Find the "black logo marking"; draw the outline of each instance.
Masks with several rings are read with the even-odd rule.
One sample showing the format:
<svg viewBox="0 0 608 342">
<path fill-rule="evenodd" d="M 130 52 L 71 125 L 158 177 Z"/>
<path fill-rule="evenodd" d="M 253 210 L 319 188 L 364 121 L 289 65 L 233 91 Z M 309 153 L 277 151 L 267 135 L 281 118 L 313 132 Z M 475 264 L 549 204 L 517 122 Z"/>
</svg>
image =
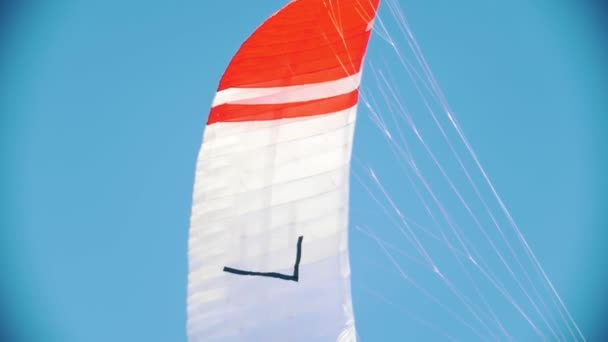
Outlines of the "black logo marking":
<svg viewBox="0 0 608 342">
<path fill-rule="evenodd" d="M 293 275 L 286 275 L 281 273 L 273 272 L 257 272 L 241 270 L 229 267 L 224 267 L 223 270 L 225 272 L 232 273 L 238 275 L 258 276 L 267 277 L 277 278 L 279 279 L 298 282 L 299 278 L 299 266 L 301 258 L 302 250 L 301 251 L 303 236 L 298 237 L 297 247 L 296 260 L 294 266 Z"/>
</svg>

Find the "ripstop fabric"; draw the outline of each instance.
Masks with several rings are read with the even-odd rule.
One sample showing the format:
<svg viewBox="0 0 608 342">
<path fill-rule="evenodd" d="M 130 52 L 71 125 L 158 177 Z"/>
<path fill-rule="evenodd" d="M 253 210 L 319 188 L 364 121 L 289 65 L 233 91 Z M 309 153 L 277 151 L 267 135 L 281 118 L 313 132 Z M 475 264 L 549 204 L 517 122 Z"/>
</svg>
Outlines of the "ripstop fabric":
<svg viewBox="0 0 608 342">
<path fill-rule="evenodd" d="M 270 17 L 243 44 L 230 63 L 221 80 L 211 110 L 197 161 L 188 246 L 189 262 L 187 312 L 187 332 L 189 341 L 356 341 L 356 333 L 351 300 L 348 243 L 349 172 L 362 64 L 379 0 L 295 0 Z"/>
</svg>

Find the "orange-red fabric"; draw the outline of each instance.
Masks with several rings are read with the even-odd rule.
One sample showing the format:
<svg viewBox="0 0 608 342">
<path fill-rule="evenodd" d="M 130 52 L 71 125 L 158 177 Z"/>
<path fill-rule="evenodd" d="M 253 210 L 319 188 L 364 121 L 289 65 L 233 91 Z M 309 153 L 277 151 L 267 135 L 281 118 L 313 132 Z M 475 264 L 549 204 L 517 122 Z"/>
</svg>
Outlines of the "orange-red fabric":
<svg viewBox="0 0 608 342">
<path fill-rule="evenodd" d="M 334 80 L 353 74 L 359 71 L 371 30 L 367 30 L 369 22 L 374 18 L 379 0 L 296 0 L 288 5 L 261 25 L 243 45 L 232 60 L 220 82 L 218 90 L 234 87 L 273 87 L 306 84 Z"/>
<path fill-rule="evenodd" d="M 218 91 L 230 88 L 259 88 L 301 85 L 337 80 L 360 72 L 363 59 L 371 31 L 371 23 L 375 16 L 379 0 L 295 0 L 267 20 L 245 41 L 230 63 L 219 84 Z M 224 105 L 213 108 L 210 114 L 208 124 L 221 121 L 238 121 L 265 120 L 299 116 L 295 113 L 310 115 L 328 113 L 327 108 L 320 107 L 333 101 L 308 101 L 306 110 L 293 108 L 302 108 L 302 104 L 284 105 Z M 268 113 L 271 108 L 281 109 L 276 113 Z"/>
</svg>

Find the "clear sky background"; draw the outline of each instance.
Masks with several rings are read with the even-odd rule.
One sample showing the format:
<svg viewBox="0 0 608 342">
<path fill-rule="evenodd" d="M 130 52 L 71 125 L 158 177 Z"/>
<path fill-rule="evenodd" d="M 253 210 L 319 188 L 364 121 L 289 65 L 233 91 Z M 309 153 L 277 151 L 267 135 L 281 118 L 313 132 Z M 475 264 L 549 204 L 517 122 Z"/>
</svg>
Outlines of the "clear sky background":
<svg viewBox="0 0 608 342">
<path fill-rule="evenodd" d="M 5 8 L 0 55 L 1 175 L 0 284 L 4 334 L 27 341 L 185 341 L 187 267 L 186 246 L 195 161 L 208 111 L 219 78 L 240 44 L 264 19 L 285 4 L 286 0 L 158 1 L 58 1 Z M 507 1 L 400 0 L 420 45 L 474 148 L 551 279 L 590 340 L 600 340 L 606 309 L 607 263 L 605 221 L 604 139 L 607 88 L 605 38 L 598 13 L 604 9 L 584 2 L 563 0 Z M 375 243 L 355 230 L 350 234 L 355 314 L 362 341 L 444 340 L 441 334 L 419 322 L 425 320 L 463 340 L 475 340 L 474 335 L 435 304 L 422 302 L 420 292 L 402 279 Z M 399 188 L 405 180 L 363 110 L 356 134 L 355 157 L 374 166 L 404 211 L 417 216 L 413 194 Z M 393 237 L 390 223 L 360 187 L 353 183 L 351 225 L 367 225 L 380 236 L 407 250 L 411 245 Z M 418 270 L 404 259 L 399 262 L 423 286 L 457 312 L 466 311 L 428 272 Z M 522 319 L 488 290 L 489 302 L 504 315 L 507 329 L 524 340 L 534 337 Z M 391 58 L 383 65 L 388 48 L 375 36 L 370 46 L 368 61 L 389 70 L 400 68 Z M 456 263 L 444 265 L 461 285 Z M 366 73 L 363 88 L 373 92 L 371 73 Z M 494 266 L 483 242 L 470 237 Z M 370 289 L 383 295 L 392 305 L 370 294 Z M 407 90 L 407 82 L 396 76 L 396 84 Z M 455 201 L 446 200 L 446 204 L 461 214 Z M 388 16 L 386 5 L 379 13 Z M 435 147 L 440 157 L 445 150 Z"/>
</svg>

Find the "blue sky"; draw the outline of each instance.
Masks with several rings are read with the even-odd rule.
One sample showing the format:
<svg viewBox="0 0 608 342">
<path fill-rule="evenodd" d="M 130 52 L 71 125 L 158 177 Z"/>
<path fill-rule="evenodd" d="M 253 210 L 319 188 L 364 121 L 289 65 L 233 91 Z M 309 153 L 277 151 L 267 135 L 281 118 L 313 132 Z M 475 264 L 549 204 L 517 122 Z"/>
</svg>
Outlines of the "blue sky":
<svg viewBox="0 0 608 342">
<path fill-rule="evenodd" d="M 231 56 L 251 31 L 287 1 L 281 0 L 172 2 L 110 1 L 58 1 L 51 4 L 23 6 L 15 10 L 3 44 L 0 110 L 2 114 L 2 239 L 2 298 L 7 327 L 29 341 L 185 341 L 186 246 L 194 165 L 208 111 L 218 81 Z M 444 0 L 400 0 L 402 6 L 429 63 L 474 148 L 536 254 L 588 338 L 600 335 L 601 313 L 605 311 L 606 257 L 602 210 L 601 149 L 606 86 L 605 70 L 599 63 L 605 55 L 590 6 L 571 1 L 503 2 L 472 0 L 466 5 Z M 403 281 L 375 243 L 359 233 L 351 233 L 354 303 L 358 328 L 362 341 L 411 340 L 442 340 L 441 335 L 417 321 L 417 317 L 450 331 L 456 338 L 472 340 L 471 332 L 433 304 L 422 302 L 420 292 Z M 418 216 L 414 195 L 400 187 L 404 181 L 382 139 L 362 110 L 356 135 L 355 156 L 373 166 L 392 190 L 394 198 L 405 211 Z M 396 239 L 388 220 L 359 186 L 353 184 L 351 224 L 368 225 L 381 237 L 408 249 L 411 245 Z M 416 281 L 458 312 L 465 309 L 428 273 L 402 260 L 401 265 L 415 276 Z M 527 326 L 488 290 L 493 306 L 503 313 L 510 332 L 523 338 L 532 336 Z M 374 36 L 367 60 L 386 70 L 398 70 L 398 64 L 386 56 L 390 49 Z M 427 137 L 440 157 L 447 153 L 434 132 Z M 448 265 L 456 283 L 466 284 L 455 263 Z M 472 241 L 494 265 L 484 243 L 471 234 Z M 363 88 L 374 93 L 372 73 L 366 73 Z M 407 94 L 408 82 L 395 74 L 396 85 Z M 383 294 L 394 306 L 370 295 L 368 288 Z M 457 216 L 462 214 L 454 200 L 445 200 Z M 431 246 L 441 259 L 450 259 L 435 246 Z M 380 14 L 389 16 L 385 4 Z"/>
</svg>

